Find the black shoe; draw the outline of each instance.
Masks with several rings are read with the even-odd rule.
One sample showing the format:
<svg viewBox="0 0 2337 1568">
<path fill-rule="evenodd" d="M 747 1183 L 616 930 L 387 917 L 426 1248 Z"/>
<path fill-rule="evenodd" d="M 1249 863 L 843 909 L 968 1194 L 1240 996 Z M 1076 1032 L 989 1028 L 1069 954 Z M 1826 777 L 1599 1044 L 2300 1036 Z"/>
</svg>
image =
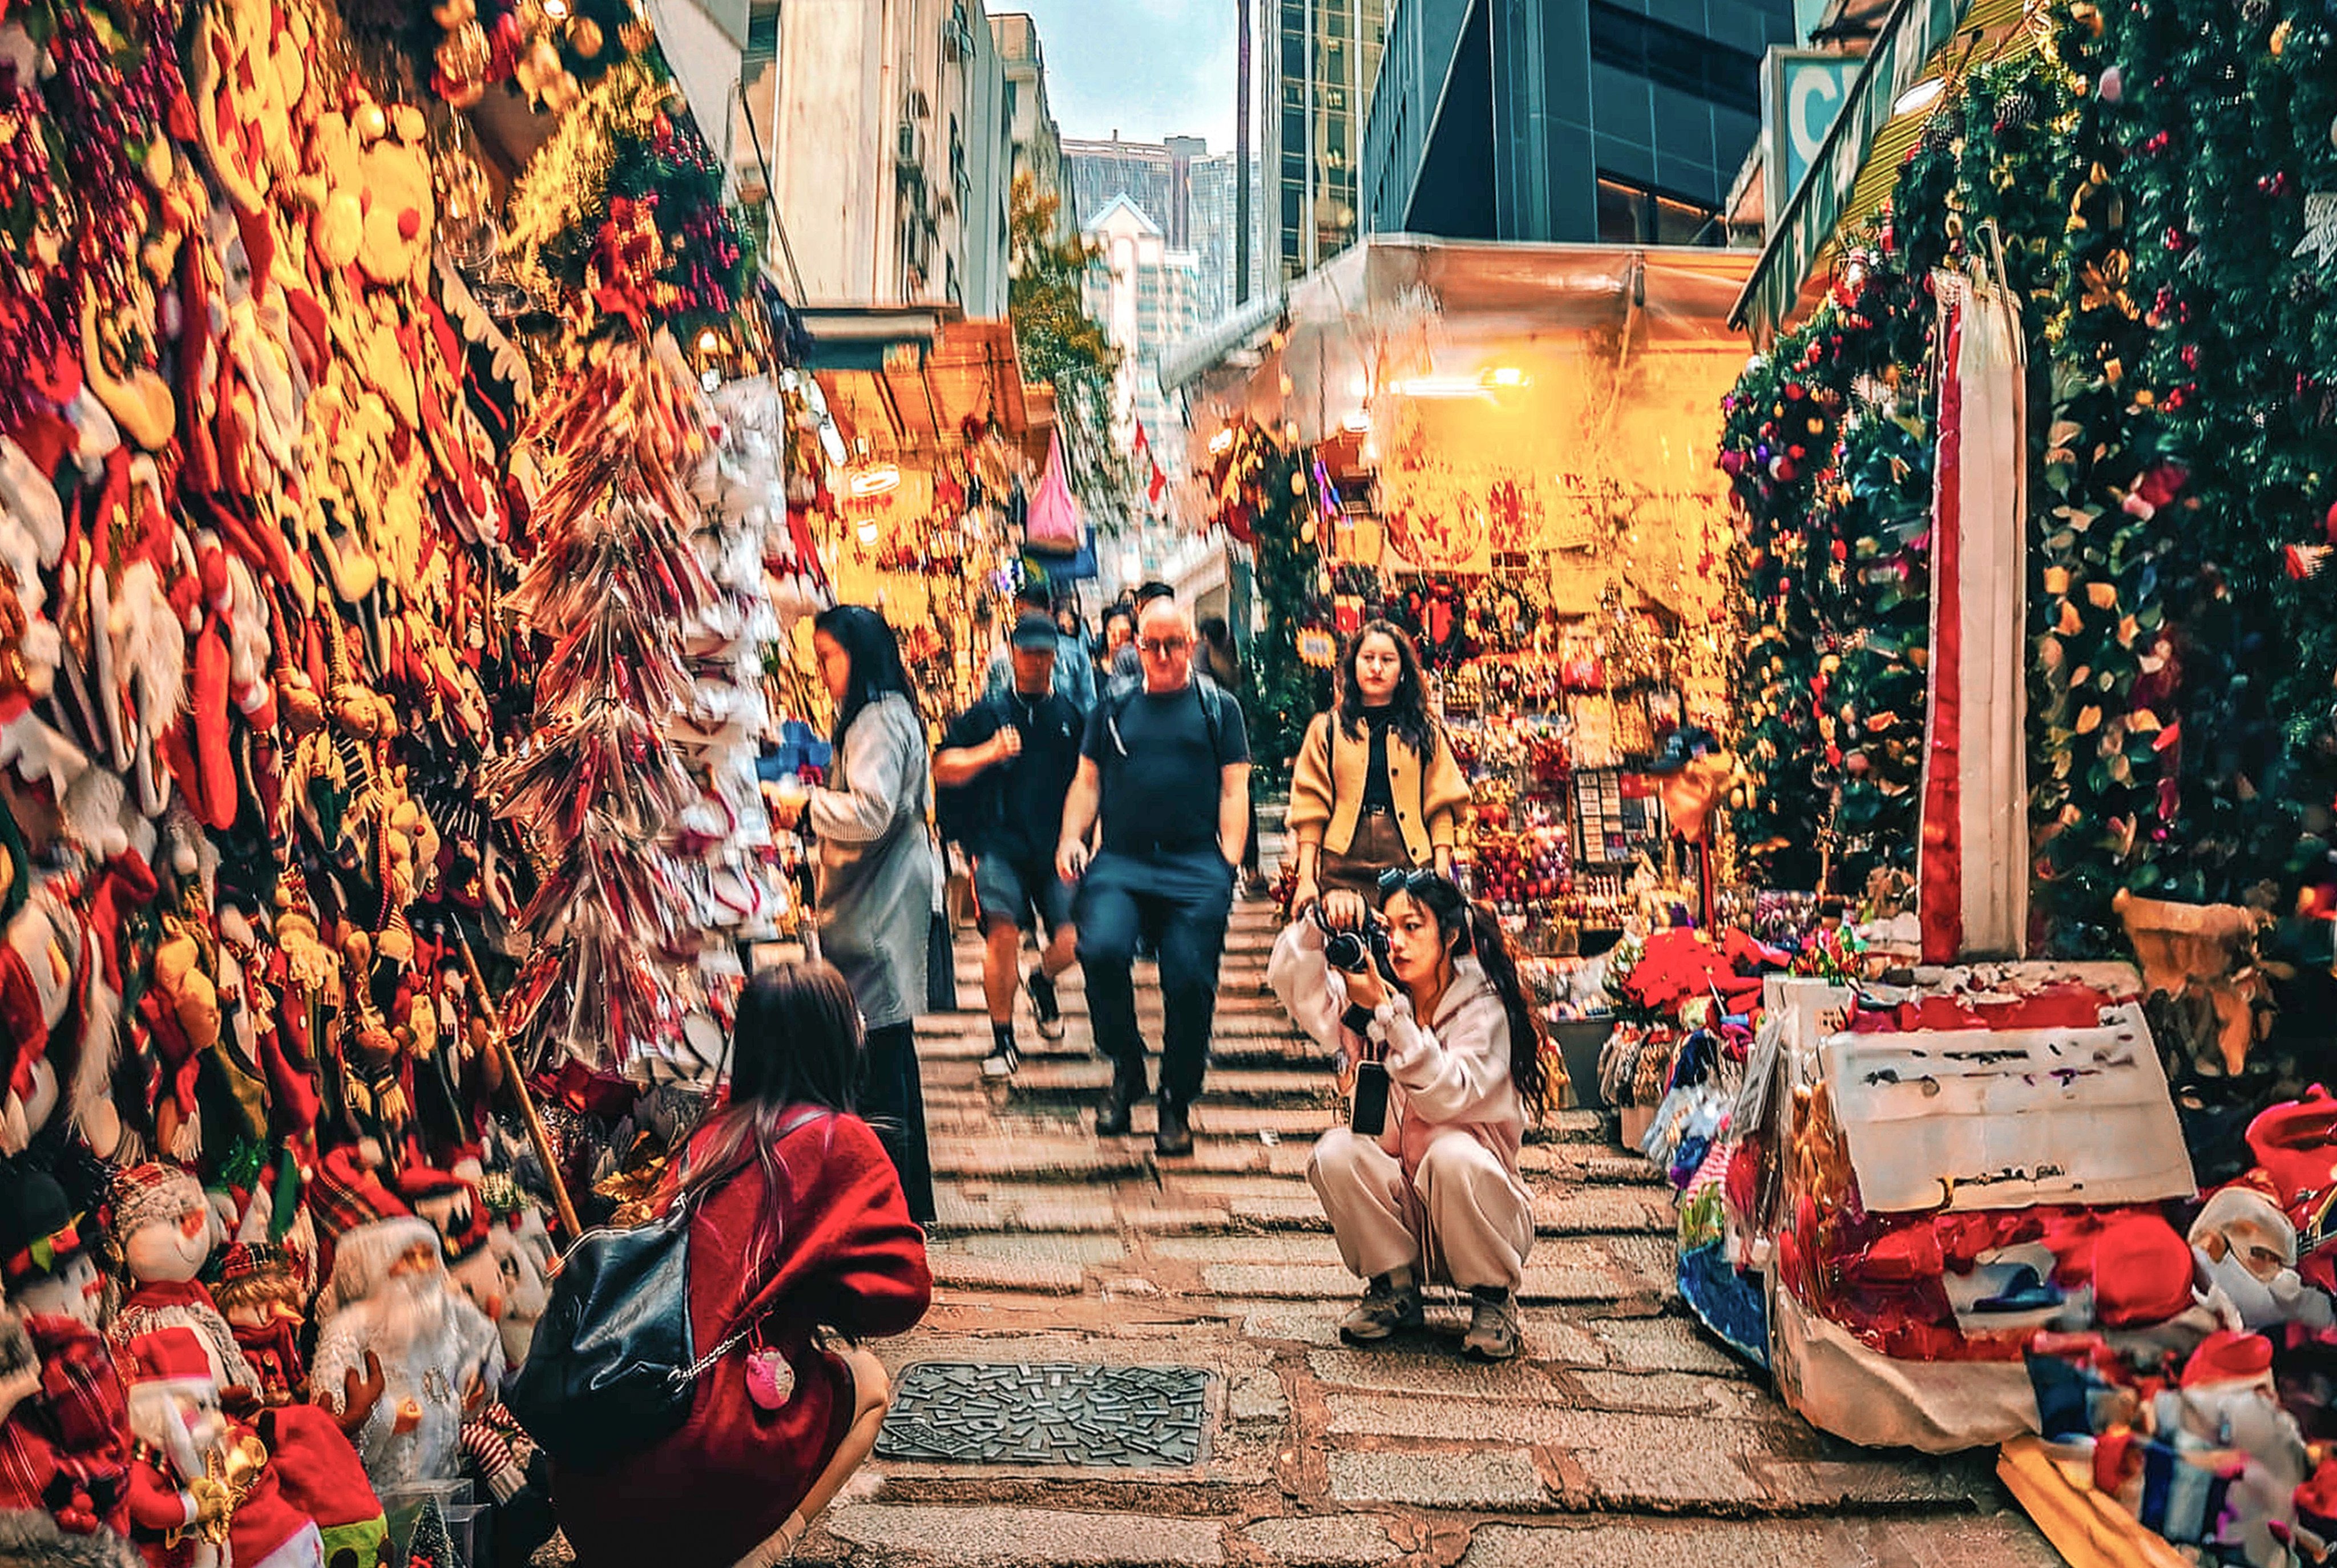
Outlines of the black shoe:
<svg viewBox="0 0 2337 1568">
<path fill-rule="evenodd" d="M 1159 1125 L 1156 1135 L 1156 1153 L 1162 1155 L 1183 1155 L 1191 1154 L 1194 1144 L 1188 1123 L 1188 1106 L 1163 1096 L 1159 1105 Z"/>
<path fill-rule="evenodd" d="M 1114 1137 L 1129 1135 L 1131 1128 L 1133 1105 L 1148 1093 L 1145 1079 L 1140 1071 L 1137 1074 L 1117 1073 L 1104 1105 L 1099 1109 L 1094 1125 L 1099 1136 Z"/>
<path fill-rule="evenodd" d="M 1062 1039 L 1065 1032 L 1054 982 L 1042 969 L 1034 969 L 1026 976 L 1026 984 L 1031 996 L 1037 1031 L 1041 1038 L 1051 1041 Z"/>
<path fill-rule="evenodd" d="M 1018 1049 L 1011 1039 L 994 1040 L 992 1052 L 982 1063 L 982 1074 L 985 1080 L 999 1081 L 1010 1078 L 1019 1070 L 1020 1060 Z"/>
</svg>

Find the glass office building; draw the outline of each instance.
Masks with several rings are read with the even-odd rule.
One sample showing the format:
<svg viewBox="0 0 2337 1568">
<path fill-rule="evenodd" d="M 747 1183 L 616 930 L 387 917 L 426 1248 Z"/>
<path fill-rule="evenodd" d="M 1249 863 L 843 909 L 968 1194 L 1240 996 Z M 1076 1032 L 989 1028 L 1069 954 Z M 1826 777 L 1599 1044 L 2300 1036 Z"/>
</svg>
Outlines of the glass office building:
<svg viewBox="0 0 2337 1568">
<path fill-rule="evenodd" d="M 1719 245 L 1727 242 L 1722 216 L 1730 185 L 1758 133 L 1760 65 L 1765 48 L 1795 43 L 1794 0 L 1396 0 L 1388 15 L 1385 58 L 1366 120 L 1360 191 L 1364 229 L 1504 240 Z"/>
<path fill-rule="evenodd" d="M 1283 278 L 1299 277 L 1353 244 L 1361 230 L 1360 190 L 1362 131 L 1378 74 L 1389 0 L 1264 0 L 1267 17 L 1266 166 L 1272 181 L 1266 205 L 1271 252 Z"/>
</svg>

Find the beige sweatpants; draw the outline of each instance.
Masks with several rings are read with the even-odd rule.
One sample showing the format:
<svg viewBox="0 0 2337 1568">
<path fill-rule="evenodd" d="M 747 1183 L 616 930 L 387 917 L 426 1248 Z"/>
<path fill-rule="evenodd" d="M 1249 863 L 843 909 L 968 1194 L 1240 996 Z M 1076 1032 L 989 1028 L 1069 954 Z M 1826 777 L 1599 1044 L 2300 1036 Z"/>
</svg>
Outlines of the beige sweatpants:
<svg viewBox="0 0 2337 1568">
<path fill-rule="evenodd" d="M 1402 1163 L 1373 1140 L 1337 1127 L 1316 1143 L 1307 1176 L 1325 1206 L 1345 1266 L 1365 1280 L 1405 1266 L 1458 1287 L 1499 1286 L 1517 1290 L 1534 1233 L 1529 1193 L 1496 1154 L 1458 1128 L 1440 1133 L 1429 1145 L 1413 1181 L 1407 1181 Z"/>
</svg>

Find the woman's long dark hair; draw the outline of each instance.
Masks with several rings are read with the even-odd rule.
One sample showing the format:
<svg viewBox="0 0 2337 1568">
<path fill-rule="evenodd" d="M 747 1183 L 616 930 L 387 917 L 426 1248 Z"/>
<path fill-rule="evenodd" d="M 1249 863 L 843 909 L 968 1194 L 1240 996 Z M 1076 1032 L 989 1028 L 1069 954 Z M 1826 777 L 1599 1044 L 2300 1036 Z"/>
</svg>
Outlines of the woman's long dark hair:
<svg viewBox="0 0 2337 1568">
<path fill-rule="evenodd" d="M 781 1130 L 799 1108 L 815 1106 L 848 1114 L 856 1108 L 863 1069 L 863 1034 L 858 1007 L 845 977 L 829 963 L 816 961 L 777 965 L 754 974 L 739 997 L 728 1057 L 728 1089 L 726 1102 L 691 1137 L 687 1150 L 675 1164 L 674 1191 L 680 1194 L 702 1193 L 742 1172 L 751 1161 L 760 1165 L 768 1193 L 781 1193 L 784 1172 L 777 1152 Z M 766 1258 L 778 1242 L 782 1222 L 774 1204 L 766 1204 L 752 1243 L 751 1261 Z"/>
<path fill-rule="evenodd" d="M 1397 686 L 1388 706 L 1392 731 L 1425 763 L 1433 752 L 1435 723 L 1429 712 L 1423 667 L 1413 641 L 1403 628 L 1385 619 L 1374 618 L 1364 623 L 1347 641 L 1337 666 L 1337 709 L 1343 731 L 1353 740 L 1366 737 L 1365 707 L 1354 673 L 1362 642 L 1370 636 L 1389 638 L 1397 650 L 1401 667 Z"/>
<path fill-rule="evenodd" d="M 1538 1123 L 1550 1108 L 1550 1090 L 1543 1066 L 1543 1030 L 1525 988 L 1512 951 L 1496 917 L 1482 904 L 1471 902 L 1453 881 L 1432 873 L 1415 873 L 1403 891 L 1418 900 L 1435 918 L 1441 940 L 1455 958 L 1474 956 L 1508 1018 L 1511 1075 L 1529 1117 Z"/>
<path fill-rule="evenodd" d="M 857 605 L 840 605 L 820 613 L 814 621 L 815 629 L 832 638 L 845 651 L 850 665 L 850 677 L 833 732 L 832 742 L 840 747 L 852 724 L 868 704 L 888 694 L 898 693 L 915 709 L 917 705 L 893 629 L 877 611 Z"/>
</svg>

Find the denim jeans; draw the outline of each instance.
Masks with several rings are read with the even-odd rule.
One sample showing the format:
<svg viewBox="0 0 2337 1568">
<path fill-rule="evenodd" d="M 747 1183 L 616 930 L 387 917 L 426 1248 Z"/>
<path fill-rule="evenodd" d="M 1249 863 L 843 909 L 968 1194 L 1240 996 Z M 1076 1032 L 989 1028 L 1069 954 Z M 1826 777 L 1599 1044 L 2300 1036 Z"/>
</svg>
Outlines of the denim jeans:
<svg viewBox="0 0 2337 1568">
<path fill-rule="evenodd" d="M 1124 1076 L 1143 1079 L 1145 1047 L 1137 1022 L 1131 967 L 1139 931 L 1157 946 L 1165 1018 L 1161 1096 L 1179 1105 L 1189 1104 L 1201 1090 L 1211 1034 L 1219 966 L 1229 915 L 1236 872 L 1212 845 L 1196 851 L 1131 855 L 1105 851 L 1090 865 L 1080 888 L 1077 953 L 1085 975 L 1089 1008 L 1098 1046 Z"/>
</svg>

